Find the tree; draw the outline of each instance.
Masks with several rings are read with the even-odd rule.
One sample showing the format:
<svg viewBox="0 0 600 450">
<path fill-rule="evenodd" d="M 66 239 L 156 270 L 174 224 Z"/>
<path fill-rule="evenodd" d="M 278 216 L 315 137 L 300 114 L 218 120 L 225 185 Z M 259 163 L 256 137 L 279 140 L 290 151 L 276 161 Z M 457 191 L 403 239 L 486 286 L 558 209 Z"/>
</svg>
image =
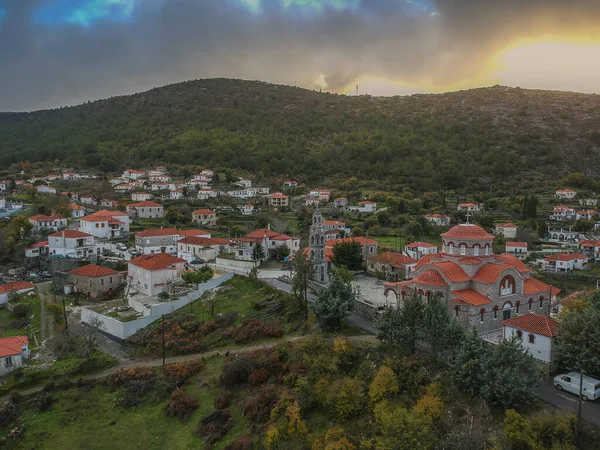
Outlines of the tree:
<svg viewBox="0 0 600 450">
<path fill-rule="evenodd" d="M 483 340 L 479 337 L 475 331 L 467 332 L 465 337 L 461 342 L 451 362 L 452 373 L 451 377 L 453 383 L 456 388 L 473 396 L 475 396 L 479 394 L 484 383 L 483 375 L 484 373 L 485 359 L 487 355 Z"/>
<path fill-rule="evenodd" d="M 397 393 L 399 389 L 398 381 L 394 372 L 392 369 L 386 366 L 381 366 L 370 385 L 369 390 L 369 396 L 372 402 L 376 403 L 384 399 Z"/>
<path fill-rule="evenodd" d="M 561 313 L 561 324 L 560 333 L 557 339 L 558 358 L 561 366 L 574 370 L 582 370 L 588 373 L 600 373 L 600 292 L 595 292 L 588 298 L 566 307 Z"/>
<path fill-rule="evenodd" d="M 424 317 L 424 306 L 422 297 L 413 291 L 410 296 L 405 297 L 401 305 L 397 307 L 386 308 L 376 323 L 378 331 L 378 337 L 380 340 L 405 346 L 414 354 L 416 343 L 421 336 Z"/>
<path fill-rule="evenodd" d="M 521 407 L 530 403 L 534 397 L 534 391 L 541 381 L 541 376 L 536 367 L 535 360 L 523 346 L 520 338 L 513 334 L 509 339 L 505 339 L 488 351 L 488 355 L 484 360 L 484 368 L 483 375 L 485 382 L 481 390 L 482 396 L 492 403 L 507 409 Z"/>
<path fill-rule="evenodd" d="M 319 294 L 316 300 L 312 305 L 312 309 L 316 316 L 319 326 L 326 331 L 340 330 L 342 321 L 354 307 L 355 297 L 355 293 L 350 283 L 345 282 L 340 276 L 334 273 L 334 274 L 328 285 Z"/>
<path fill-rule="evenodd" d="M 261 243 L 256 243 L 252 251 L 252 260 L 256 262 L 257 263 L 260 261 L 264 260 L 265 256 L 265 252 L 263 247 Z"/>
<path fill-rule="evenodd" d="M 425 304 L 423 319 L 423 335 L 424 341 L 428 343 L 431 347 L 435 356 L 446 348 L 449 348 L 456 344 L 456 341 L 452 342 L 447 338 L 451 335 L 456 339 L 456 319 L 452 317 L 445 301 L 439 295 L 434 295 L 429 297 Z"/>
<path fill-rule="evenodd" d="M 425 450 L 434 449 L 437 439 L 430 416 L 414 413 L 400 406 L 393 406 L 385 400 L 376 405 L 374 411 L 377 427 L 382 436 L 376 437 L 376 450 L 386 450 L 390 449 L 399 450 Z"/>
<path fill-rule="evenodd" d="M 333 246 L 332 253 L 332 262 L 337 266 L 344 266 L 351 271 L 364 269 L 363 248 L 359 242 L 353 241 L 337 243 Z"/>
<path fill-rule="evenodd" d="M 183 273 L 181 277 L 185 282 L 198 285 L 206 282 L 213 278 L 214 274 L 212 269 L 208 266 L 204 266 L 196 271 L 188 271 Z"/>
<path fill-rule="evenodd" d="M 178 215 L 178 208 L 175 206 L 170 206 L 165 213 L 165 216 L 164 216 L 168 223 L 172 224 L 176 224 L 177 223 Z"/>
<path fill-rule="evenodd" d="M 292 281 L 292 292 L 294 296 L 299 302 L 301 308 L 305 310 L 305 318 L 307 318 L 308 312 L 308 286 L 310 281 L 314 280 L 315 271 L 312 263 L 306 254 L 299 252 L 295 256 L 292 265 L 292 270 L 293 274 Z"/>
<path fill-rule="evenodd" d="M 280 245 L 275 248 L 275 254 L 277 258 L 279 261 L 283 261 L 289 256 L 291 252 L 288 246 L 286 245 Z"/>
</svg>

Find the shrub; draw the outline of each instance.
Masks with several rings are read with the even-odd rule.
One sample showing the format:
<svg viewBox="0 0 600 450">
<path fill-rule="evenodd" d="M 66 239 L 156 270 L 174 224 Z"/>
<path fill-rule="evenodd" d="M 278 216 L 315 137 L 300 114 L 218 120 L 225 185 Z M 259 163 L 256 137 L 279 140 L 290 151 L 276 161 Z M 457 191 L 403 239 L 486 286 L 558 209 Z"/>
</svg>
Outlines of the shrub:
<svg viewBox="0 0 600 450">
<path fill-rule="evenodd" d="M 187 419 L 198 406 L 198 402 L 182 389 L 176 389 L 171 396 L 169 401 L 166 406 L 166 412 L 168 416 L 174 416 L 183 419 Z"/>
<path fill-rule="evenodd" d="M 247 357 L 240 357 L 235 359 L 225 362 L 220 380 L 221 384 L 227 388 L 231 388 L 237 385 L 244 384 L 247 382 L 249 377 L 253 370 L 252 364 Z"/>
<path fill-rule="evenodd" d="M 444 404 L 441 398 L 441 385 L 438 383 L 434 383 L 428 386 L 426 394 L 417 402 L 413 409 L 416 414 L 425 415 L 429 416 L 435 423 L 441 420 L 444 414 Z"/>
<path fill-rule="evenodd" d="M 124 368 L 117 370 L 113 372 L 107 376 L 106 381 L 109 386 L 116 387 L 124 385 L 126 382 L 134 380 L 147 380 L 153 376 L 153 372 L 147 368 L 141 367 L 139 368 Z"/>
<path fill-rule="evenodd" d="M 19 303 L 13 307 L 12 313 L 15 318 L 18 319 L 23 319 L 27 317 L 29 315 L 30 311 L 30 306 L 27 304 L 23 303 Z"/>
<path fill-rule="evenodd" d="M 378 371 L 371 384 L 369 390 L 369 396 L 372 402 L 376 403 L 389 396 L 397 393 L 399 389 L 397 379 L 392 369 L 386 366 L 381 366 Z"/>
<path fill-rule="evenodd" d="M 207 444 L 211 445 L 218 441 L 233 425 L 233 421 L 228 410 L 218 410 L 201 420 L 197 431 L 200 436 L 204 438 Z"/>
<path fill-rule="evenodd" d="M 164 371 L 165 375 L 169 377 L 174 379 L 179 382 L 183 382 L 193 375 L 197 374 L 204 368 L 206 364 L 204 359 L 195 360 L 172 364 L 167 365 L 164 367 Z"/>
<path fill-rule="evenodd" d="M 226 450 L 252 450 L 252 438 L 249 436 L 241 436 L 236 439 L 227 447 L 226 446 Z"/>
<path fill-rule="evenodd" d="M 244 416 L 248 418 L 251 422 L 258 423 L 265 422 L 270 418 L 271 411 L 279 399 L 279 389 L 274 385 L 264 385 L 257 394 L 247 399 L 244 405 Z"/>
<path fill-rule="evenodd" d="M 316 440 L 312 446 L 312 450 L 356 450 L 356 446 L 349 442 L 345 435 L 344 429 L 340 427 L 335 427 L 328 430 L 323 439 Z"/>
<path fill-rule="evenodd" d="M 200 331 L 202 335 L 207 335 L 214 331 L 218 329 L 218 327 L 215 322 L 206 322 L 201 326 Z"/>
<path fill-rule="evenodd" d="M 266 369 L 262 368 L 252 373 L 248 379 L 249 384 L 253 386 L 256 386 L 264 383 L 267 382 L 270 376 L 269 372 Z"/>
<path fill-rule="evenodd" d="M 30 399 L 28 400 L 28 404 L 31 408 L 40 413 L 44 412 L 50 409 L 54 401 L 51 395 L 47 392 L 42 391 Z"/>
<path fill-rule="evenodd" d="M 363 387 L 362 382 L 356 378 L 344 377 L 343 379 L 333 381 L 323 378 L 318 380 L 316 385 L 317 397 L 320 403 L 329 408 L 339 421 L 344 421 L 355 416 L 366 409 L 366 400 Z"/>
<path fill-rule="evenodd" d="M 214 400 L 214 405 L 215 409 L 224 409 L 228 407 L 231 401 L 232 397 L 232 396 L 231 392 L 227 391 L 223 391 L 216 396 Z"/>
<path fill-rule="evenodd" d="M 228 328 L 224 333 L 225 337 L 232 338 L 236 344 L 251 342 L 260 339 L 281 337 L 284 333 L 283 327 L 279 321 L 271 320 L 264 321 L 256 319 L 250 319 L 244 321 L 242 324 L 235 327 Z"/>
<path fill-rule="evenodd" d="M 11 424 L 19 418 L 19 412 L 17 406 L 11 402 L 7 402 L 0 406 L 0 427 L 5 427 Z"/>
<path fill-rule="evenodd" d="M 64 312 L 63 307 L 57 304 L 49 303 L 46 306 L 46 311 L 51 314 L 54 319 L 55 323 L 61 325 L 64 321 Z"/>
</svg>

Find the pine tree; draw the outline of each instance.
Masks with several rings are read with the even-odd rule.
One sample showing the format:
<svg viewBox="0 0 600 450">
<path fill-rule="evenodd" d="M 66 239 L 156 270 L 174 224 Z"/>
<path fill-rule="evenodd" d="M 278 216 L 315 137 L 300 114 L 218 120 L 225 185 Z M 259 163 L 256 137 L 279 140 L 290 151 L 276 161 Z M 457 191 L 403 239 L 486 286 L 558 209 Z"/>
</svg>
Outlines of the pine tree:
<svg viewBox="0 0 600 450">
<path fill-rule="evenodd" d="M 478 395 L 484 383 L 483 374 L 483 370 L 487 356 L 486 346 L 474 330 L 466 334 L 457 350 L 455 355 L 451 362 L 452 372 L 452 382 L 456 388 L 473 396 Z"/>
<path fill-rule="evenodd" d="M 320 292 L 316 300 L 311 307 L 316 316 L 319 326 L 326 331 L 334 331 L 340 329 L 342 321 L 354 307 L 355 293 L 350 283 L 346 282 L 335 272 L 327 287 Z"/>
<path fill-rule="evenodd" d="M 295 256 L 292 265 L 293 274 L 292 283 L 292 292 L 294 296 L 298 301 L 300 306 L 305 312 L 305 319 L 308 315 L 308 283 L 314 279 L 315 271 L 312 263 L 306 254 L 298 252 Z"/>
<path fill-rule="evenodd" d="M 450 348 L 452 343 L 448 341 L 449 333 L 455 334 L 456 329 L 455 324 L 456 320 L 452 317 L 444 300 L 440 297 L 436 295 L 429 297 L 425 305 L 423 317 L 423 338 L 431 347 L 435 356 L 446 348 Z"/>
<path fill-rule="evenodd" d="M 256 262 L 262 261 L 265 257 L 265 252 L 263 247 L 261 243 L 256 243 L 252 251 L 252 260 Z"/>
<path fill-rule="evenodd" d="M 380 317 L 376 324 L 379 331 L 378 338 L 385 341 L 405 346 L 414 354 L 416 343 L 421 336 L 424 317 L 424 306 L 422 297 L 413 291 L 410 296 L 406 297 L 400 307 L 396 308 L 387 308 Z"/>
</svg>

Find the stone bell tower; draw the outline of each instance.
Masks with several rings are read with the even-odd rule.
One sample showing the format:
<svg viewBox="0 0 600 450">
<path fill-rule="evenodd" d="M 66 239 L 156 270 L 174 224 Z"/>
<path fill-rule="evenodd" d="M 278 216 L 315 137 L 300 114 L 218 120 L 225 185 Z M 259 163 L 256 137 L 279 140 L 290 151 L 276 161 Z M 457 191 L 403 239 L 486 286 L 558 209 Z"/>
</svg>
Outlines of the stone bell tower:
<svg viewBox="0 0 600 450">
<path fill-rule="evenodd" d="M 327 283 L 329 279 L 328 272 L 328 264 L 325 258 L 325 253 L 326 231 L 323 222 L 323 218 L 317 205 L 313 214 L 312 223 L 310 230 L 310 259 L 315 269 L 315 280 L 320 283 Z"/>
</svg>

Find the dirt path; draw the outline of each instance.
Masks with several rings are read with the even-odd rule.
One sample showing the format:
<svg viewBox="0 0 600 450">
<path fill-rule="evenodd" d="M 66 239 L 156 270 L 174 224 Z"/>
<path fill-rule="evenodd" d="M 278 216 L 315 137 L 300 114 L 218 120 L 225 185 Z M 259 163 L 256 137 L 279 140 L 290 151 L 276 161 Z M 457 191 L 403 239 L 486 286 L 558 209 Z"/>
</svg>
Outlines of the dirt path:
<svg viewBox="0 0 600 450">
<path fill-rule="evenodd" d="M 40 358 L 43 362 L 47 362 L 52 359 L 52 355 L 47 344 L 49 340 L 51 340 L 54 335 L 54 320 L 52 315 L 47 310 L 46 305 L 53 302 L 53 297 L 50 293 L 50 289 L 52 286 L 52 281 L 38 284 L 38 291 L 40 299 L 40 332 L 41 336 L 40 351 Z"/>
<path fill-rule="evenodd" d="M 203 358 L 207 358 L 222 355 L 230 355 L 235 356 L 243 354 L 251 353 L 258 350 L 274 349 L 283 344 L 309 339 L 309 336 L 296 336 L 294 337 L 277 340 L 272 342 L 258 345 L 234 347 L 235 348 L 224 348 L 202 353 L 169 357 L 165 358 L 165 364 L 170 364 L 183 362 Z M 151 359 L 132 362 L 123 362 L 116 366 L 98 373 L 82 376 L 82 379 L 88 381 L 100 381 L 116 370 L 124 368 L 151 367 L 160 367 L 163 363 L 162 358 L 158 359 Z M 377 342 L 376 337 L 371 335 L 346 336 L 346 338 L 354 342 Z M 34 394 L 42 390 L 44 386 L 38 386 L 28 389 L 15 391 L 24 396 Z M 10 396 L 6 396 L 0 399 L 0 403 L 6 402 Z"/>
</svg>

